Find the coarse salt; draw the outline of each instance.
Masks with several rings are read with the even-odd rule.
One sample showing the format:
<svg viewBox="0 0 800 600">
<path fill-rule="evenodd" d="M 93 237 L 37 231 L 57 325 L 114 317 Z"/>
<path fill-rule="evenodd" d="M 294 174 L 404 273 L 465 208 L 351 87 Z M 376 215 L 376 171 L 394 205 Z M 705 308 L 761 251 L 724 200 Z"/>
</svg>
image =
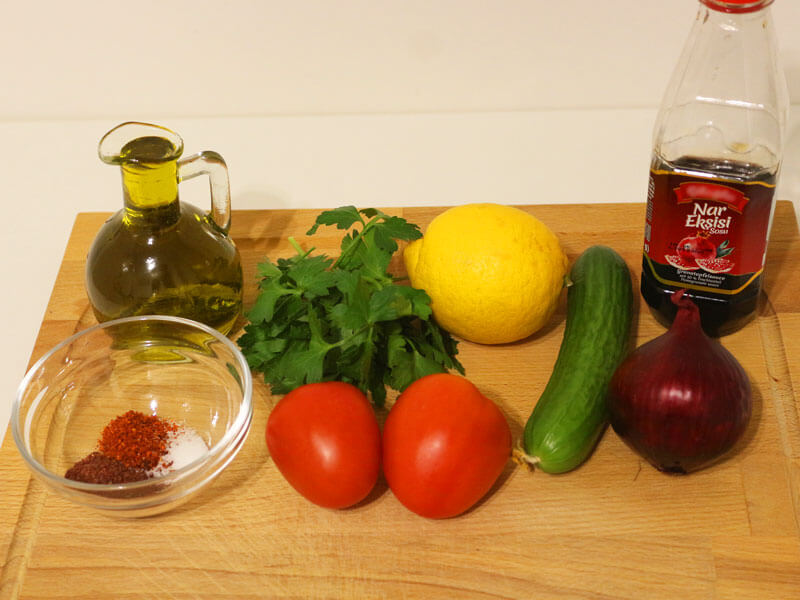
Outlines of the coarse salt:
<svg viewBox="0 0 800 600">
<path fill-rule="evenodd" d="M 184 425 L 179 425 L 176 430 L 168 433 L 166 453 L 161 458 L 157 466 L 148 472 L 149 477 L 162 476 L 181 468 L 206 455 L 209 450 L 207 444 L 199 434 L 193 429 Z"/>
</svg>

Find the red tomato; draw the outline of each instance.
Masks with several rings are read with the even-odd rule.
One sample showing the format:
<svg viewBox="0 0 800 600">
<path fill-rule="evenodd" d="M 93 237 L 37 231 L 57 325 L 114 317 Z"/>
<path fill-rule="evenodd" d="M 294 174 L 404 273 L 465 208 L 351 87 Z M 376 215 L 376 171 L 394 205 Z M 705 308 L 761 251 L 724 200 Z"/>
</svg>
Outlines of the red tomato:
<svg viewBox="0 0 800 600">
<path fill-rule="evenodd" d="M 364 394 L 355 386 L 339 382 L 305 384 L 289 393 L 280 400 L 271 413 L 266 427 L 266 440 L 271 457 L 286 480 L 302 495 L 313 503 L 329 508 L 343 508 L 354 505 L 366 497 L 376 483 L 380 468 L 381 443 L 380 430 L 372 407 Z"/>
<path fill-rule="evenodd" d="M 507 422 L 498 407 L 465 378 L 449 374 L 434 374 L 422 378 L 411 384 L 398 398 L 388 415 L 383 432 L 383 470 L 391 490 L 401 503 L 413 512 L 428 518 L 445 518 L 459 515 L 471 507 L 486 494 L 503 470 L 511 453 L 511 433 Z"/>
</svg>

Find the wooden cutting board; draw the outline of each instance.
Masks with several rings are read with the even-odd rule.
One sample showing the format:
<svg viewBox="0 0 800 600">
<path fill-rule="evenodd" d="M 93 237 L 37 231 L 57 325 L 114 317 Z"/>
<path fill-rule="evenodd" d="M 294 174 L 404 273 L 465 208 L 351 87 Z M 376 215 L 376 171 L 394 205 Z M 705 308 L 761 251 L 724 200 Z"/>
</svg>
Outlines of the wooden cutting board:
<svg viewBox="0 0 800 600">
<path fill-rule="evenodd" d="M 609 428 L 591 459 L 575 472 L 558 476 L 528 471 L 510 462 L 494 488 L 473 510 L 457 518 L 433 522 L 404 510 L 382 480 L 367 500 L 351 510 L 333 511 L 313 506 L 289 488 L 268 456 L 264 439 L 265 421 L 276 399 L 257 383 L 252 431 L 241 453 L 210 489 L 176 511 L 141 520 L 120 520 L 95 514 L 47 493 L 27 473 L 9 432 L 0 453 L 0 598 L 419 598 L 696 599 L 800 599 L 800 423 L 796 393 L 800 382 L 800 241 L 791 203 L 778 203 L 768 255 L 764 296 L 758 320 L 723 340 L 747 370 L 754 387 L 754 417 L 742 444 L 723 464 L 689 476 L 662 475 L 635 456 Z M 469 378 L 504 410 L 516 439 L 548 378 L 563 334 L 564 300 L 550 327 L 521 343 L 497 347 L 460 343 L 460 356 Z M 558 234 L 571 260 L 593 243 L 610 244 L 627 259 L 638 290 L 644 204 L 526 206 Z M 94 323 L 83 288 L 83 266 L 88 247 L 107 214 L 78 214 L 31 361 L 63 338 Z M 244 259 L 247 307 L 255 300 L 257 261 L 292 254 L 287 236 L 302 240 L 319 211 L 303 210 L 235 212 L 232 232 Z M 637 299 L 639 344 L 663 332 Z M 317 249 L 336 255 L 341 232 L 324 227 L 312 240 Z M 388 210 L 424 227 L 442 208 Z"/>
</svg>

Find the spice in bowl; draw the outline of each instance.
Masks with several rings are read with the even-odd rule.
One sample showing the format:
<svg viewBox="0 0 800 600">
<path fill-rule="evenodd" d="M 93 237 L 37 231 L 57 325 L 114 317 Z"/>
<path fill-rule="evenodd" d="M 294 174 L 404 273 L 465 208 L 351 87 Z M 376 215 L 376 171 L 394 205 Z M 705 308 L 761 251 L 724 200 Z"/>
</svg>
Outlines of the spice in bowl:
<svg viewBox="0 0 800 600">
<path fill-rule="evenodd" d="M 118 484 L 146 480 L 148 476 L 146 470 L 128 467 L 121 462 L 96 451 L 74 464 L 65 474 L 65 478 L 86 483 L 109 484 Z"/>
<path fill-rule="evenodd" d="M 153 415 L 147 415 L 138 411 L 131 410 L 112 420 L 104 429 L 98 441 L 98 449 L 74 464 L 65 474 L 65 478 L 88 483 L 115 484 L 139 481 L 164 475 L 180 468 L 205 455 L 209 447 L 196 431 L 187 426 Z"/>
</svg>

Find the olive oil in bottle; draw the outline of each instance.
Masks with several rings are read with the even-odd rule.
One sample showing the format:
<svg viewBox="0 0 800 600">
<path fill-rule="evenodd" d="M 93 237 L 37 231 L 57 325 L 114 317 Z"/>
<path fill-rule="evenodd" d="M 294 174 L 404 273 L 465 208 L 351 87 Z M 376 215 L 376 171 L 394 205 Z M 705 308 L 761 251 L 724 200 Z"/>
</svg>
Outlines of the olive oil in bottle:
<svg viewBox="0 0 800 600">
<path fill-rule="evenodd" d="M 182 139 L 174 132 L 157 126 L 139 123 L 124 123 L 106 134 L 100 144 L 100 156 L 107 163 L 121 166 L 124 207 L 102 226 L 91 247 L 86 263 L 86 288 L 96 317 L 100 321 L 129 316 L 154 314 L 181 316 L 202 322 L 226 334 L 230 332 L 242 310 L 242 272 L 239 252 L 227 234 L 230 222 L 230 197 L 225 163 L 217 153 L 204 152 L 179 161 L 183 148 Z M 211 179 L 212 211 L 207 213 L 179 200 L 178 184 L 181 180 L 207 173 Z"/>
</svg>

